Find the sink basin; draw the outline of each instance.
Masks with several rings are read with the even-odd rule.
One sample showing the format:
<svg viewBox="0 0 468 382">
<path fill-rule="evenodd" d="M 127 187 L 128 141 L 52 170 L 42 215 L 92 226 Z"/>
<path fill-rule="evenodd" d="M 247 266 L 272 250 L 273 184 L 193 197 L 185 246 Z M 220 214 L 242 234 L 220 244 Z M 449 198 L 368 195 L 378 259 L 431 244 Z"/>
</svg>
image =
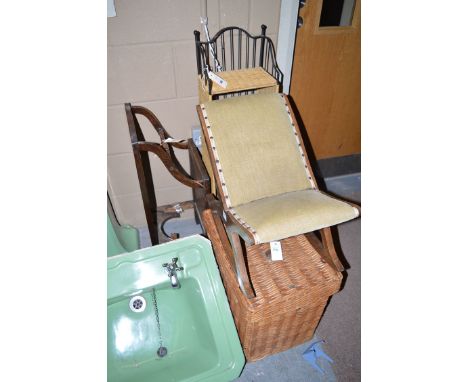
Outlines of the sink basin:
<svg viewBox="0 0 468 382">
<path fill-rule="evenodd" d="M 108 316 L 107 343 L 108 353 L 108 381 L 163 382 L 230 381 L 238 377 L 244 365 L 245 361 L 224 289 L 212 251 L 210 241 L 197 235 L 156 246 L 114 256 L 108 258 L 108 298 L 107 302 Z M 171 262 L 174 257 L 178 258 L 178 264 L 185 270 L 177 272 L 181 288 L 173 289 L 162 264 Z M 139 311 L 130 310 L 129 303 L 132 296 L 140 296 L 147 305 Z M 155 292 L 160 322 L 161 338 L 159 336 L 152 294 L 153 288 Z M 160 358 L 156 353 L 160 345 L 160 339 L 168 351 L 166 357 Z"/>
<path fill-rule="evenodd" d="M 107 213 L 107 255 L 108 257 L 126 252 L 137 250 L 139 247 L 139 237 L 137 229 L 129 225 L 120 225 L 118 222 L 109 200 L 108 198 Z"/>
</svg>

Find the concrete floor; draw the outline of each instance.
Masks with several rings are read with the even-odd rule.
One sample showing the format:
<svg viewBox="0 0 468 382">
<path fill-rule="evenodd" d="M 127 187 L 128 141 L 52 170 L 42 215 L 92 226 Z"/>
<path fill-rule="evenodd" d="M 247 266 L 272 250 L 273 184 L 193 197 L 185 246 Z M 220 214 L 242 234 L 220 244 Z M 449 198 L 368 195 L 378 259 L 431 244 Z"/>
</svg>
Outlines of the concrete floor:
<svg viewBox="0 0 468 382">
<path fill-rule="evenodd" d="M 341 253 L 342 261 L 346 268 L 342 290 L 331 298 L 316 331 L 314 340 L 283 352 L 246 365 L 241 375 L 236 381 L 243 382 L 267 381 L 272 382 L 301 381 L 347 381 L 360 381 L 360 264 L 360 227 L 360 218 L 337 226 L 338 244 L 337 251 Z M 331 193 L 354 202 L 360 203 L 360 173 L 324 179 L 327 191 Z M 303 359 L 302 354 L 310 344 L 317 339 L 322 339 L 327 342 L 321 347 L 334 361 L 333 365 L 321 360 L 319 364 L 325 371 L 324 376 L 315 370 Z M 202 232 L 200 227 L 196 225 L 192 215 L 188 212 L 179 219 L 173 219 L 166 224 L 167 232 L 179 232 L 182 237 Z M 147 229 L 142 229 L 140 232 L 142 248 L 150 245 L 149 237 Z"/>
</svg>

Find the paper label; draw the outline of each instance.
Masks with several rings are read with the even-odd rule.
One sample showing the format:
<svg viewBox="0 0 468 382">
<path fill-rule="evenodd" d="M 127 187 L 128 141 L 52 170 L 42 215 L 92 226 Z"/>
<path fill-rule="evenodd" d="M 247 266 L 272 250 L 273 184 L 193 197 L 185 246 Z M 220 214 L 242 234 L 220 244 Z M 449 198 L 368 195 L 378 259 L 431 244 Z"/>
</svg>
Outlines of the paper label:
<svg viewBox="0 0 468 382">
<path fill-rule="evenodd" d="M 279 241 L 272 241 L 271 243 L 270 241 L 271 259 L 273 261 L 283 260 L 281 244 Z"/>
<path fill-rule="evenodd" d="M 228 87 L 227 86 L 227 82 L 223 79 L 211 71 L 208 72 L 208 77 L 213 81 L 217 83 L 220 86 L 224 88 Z"/>
<path fill-rule="evenodd" d="M 177 139 L 171 138 L 167 138 L 162 141 L 164 143 L 181 143 L 187 140 L 185 139 Z"/>
</svg>

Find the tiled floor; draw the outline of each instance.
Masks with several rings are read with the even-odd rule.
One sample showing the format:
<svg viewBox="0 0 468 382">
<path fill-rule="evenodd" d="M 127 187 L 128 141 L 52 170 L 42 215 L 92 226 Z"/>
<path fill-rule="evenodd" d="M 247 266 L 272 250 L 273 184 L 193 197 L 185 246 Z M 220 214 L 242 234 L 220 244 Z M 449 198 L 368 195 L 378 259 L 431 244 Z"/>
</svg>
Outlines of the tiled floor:
<svg viewBox="0 0 468 382">
<path fill-rule="evenodd" d="M 237 382 L 254 382 L 258 381 L 279 382 L 292 381 L 296 382 L 315 381 L 319 382 L 330 381 L 360 381 L 360 218 L 340 225 L 337 230 L 340 245 L 342 254 L 347 265 L 342 290 L 332 297 L 328 305 L 316 331 L 315 339 L 322 339 L 327 342 L 322 346 L 325 351 L 335 362 L 331 365 L 326 362 L 318 363 L 325 371 L 324 376 L 315 370 L 303 359 L 302 354 L 312 341 L 289 350 L 246 365 Z M 361 198 L 360 189 L 360 173 L 325 179 L 327 191 L 348 200 L 359 203 Z M 188 211 L 179 219 L 174 219 L 168 222 L 166 226 L 168 232 L 178 232 L 183 237 L 202 232 L 200 227 L 196 225 L 192 215 Z M 149 246 L 150 242 L 147 230 L 140 230 L 142 246 Z"/>
</svg>

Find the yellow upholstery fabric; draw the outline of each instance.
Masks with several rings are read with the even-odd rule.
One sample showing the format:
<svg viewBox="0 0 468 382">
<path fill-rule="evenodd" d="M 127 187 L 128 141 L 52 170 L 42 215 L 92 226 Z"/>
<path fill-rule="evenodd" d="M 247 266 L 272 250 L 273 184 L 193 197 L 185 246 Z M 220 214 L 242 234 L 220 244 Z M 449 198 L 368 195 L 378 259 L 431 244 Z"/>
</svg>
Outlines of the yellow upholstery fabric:
<svg viewBox="0 0 468 382">
<path fill-rule="evenodd" d="M 230 203 L 233 207 L 264 198 L 299 190 L 312 189 L 312 185 L 307 175 L 285 104 L 283 97 L 279 94 L 255 94 L 245 96 L 233 97 L 204 104 L 211 132 L 229 196 Z"/>
<path fill-rule="evenodd" d="M 313 231 L 341 223 L 352 219 L 358 216 L 359 212 L 355 207 L 326 195 L 317 190 L 310 189 L 292 192 L 258 200 L 236 207 L 234 211 L 256 231 L 257 243 L 264 243 Z"/>
</svg>

